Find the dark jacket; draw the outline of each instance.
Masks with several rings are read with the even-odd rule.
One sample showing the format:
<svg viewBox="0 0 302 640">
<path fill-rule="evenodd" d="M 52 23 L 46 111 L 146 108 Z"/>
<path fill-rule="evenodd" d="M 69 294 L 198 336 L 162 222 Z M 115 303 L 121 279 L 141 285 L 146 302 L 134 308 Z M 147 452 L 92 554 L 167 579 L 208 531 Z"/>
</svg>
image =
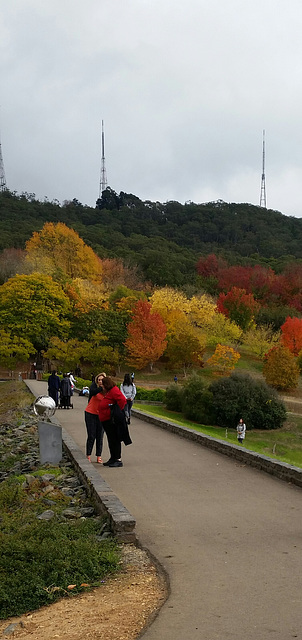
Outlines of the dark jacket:
<svg viewBox="0 0 302 640">
<path fill-rule="evenodd" d="M 130 445 L 132 442 L 129 432 L 128 426 L 124 411 L 116 403 L 111 406 L 111 418 L 113 422 L 117 428 L 118 436 L 121 442 L 124 442 L 125 445 Z"/>
<path fill-rule="evenodd" d="M 71 383 L 69 377 L 64 377 L 61 381 L 60 389 L 61 391 L 62 396 L 66 397 L 67 396 L 71 396 L 72 391 L 71 387 Z"/>
<path fill-rule="evenodd" d="M 58 391 L 60 388 L 60 379 L 57 375 L 52 373 L 48 378 L 48 389 Z"/>
</svg>

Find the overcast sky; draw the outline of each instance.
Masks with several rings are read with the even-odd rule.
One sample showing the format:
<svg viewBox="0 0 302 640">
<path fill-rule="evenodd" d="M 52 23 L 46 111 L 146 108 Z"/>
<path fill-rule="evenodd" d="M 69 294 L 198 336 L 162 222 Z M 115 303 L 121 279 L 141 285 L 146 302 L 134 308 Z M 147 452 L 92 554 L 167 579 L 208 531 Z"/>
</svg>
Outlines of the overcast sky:
<svg viewBox="0 0 302 640">
<path fill-rule="evenodd" d="M 230 202 L 248 202 L 259 205 L 262 167 L 262 130 L 266 129 L 266 177 L 267 207 L 302 218 L 302 92 L 301 71 L 302 49 L 302 0 L 0 0 L 0 120 L 2 151 L 8 189 L 34 192 L 39 199 L 77 199 L 84 204 L 94 205 L 99 193 L 101 146 L 101 119 L 105 121 L 105 149 L 108 184 L 116 191 L 131 192 L 144 200 L 205 202 L 220 199 Z"/>
</svg>

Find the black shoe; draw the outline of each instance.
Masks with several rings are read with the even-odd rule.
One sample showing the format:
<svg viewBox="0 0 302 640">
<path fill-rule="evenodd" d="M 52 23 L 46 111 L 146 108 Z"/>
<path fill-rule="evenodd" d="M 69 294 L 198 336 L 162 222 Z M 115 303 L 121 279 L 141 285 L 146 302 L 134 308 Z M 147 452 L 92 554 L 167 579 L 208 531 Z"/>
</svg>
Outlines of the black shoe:
<svg viewBox="0 0 302 640">
<path fill-rule="evenodd" d="M 111 463 L 115 461 L 111 458 L 108 460 L 108 461 L 103 463 L 103 466 L 110 466 Z"/>
<path fill-rule="evenodd" d="M 111 462 L 110 462 L 108 466 L 111 467 L 123 467 L 123 462 L 120 460 L 116 460 Z"/>
</svg>

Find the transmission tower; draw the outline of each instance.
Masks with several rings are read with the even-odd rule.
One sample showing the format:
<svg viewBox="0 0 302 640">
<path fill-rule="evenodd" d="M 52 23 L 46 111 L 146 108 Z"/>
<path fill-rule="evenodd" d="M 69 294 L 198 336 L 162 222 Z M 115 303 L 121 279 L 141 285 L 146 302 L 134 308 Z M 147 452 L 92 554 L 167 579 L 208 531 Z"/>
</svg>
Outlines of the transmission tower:
<svg viewBox="0 0 302 640">
<path fill-rule="evenodd" d="M 1 140 L 0 141 L 0 192 L 2 192 L 6 190 L 7 189 L 6 182 L 4 167 L 3 159 L 2 155 Z"/>
<path fill-rule="evenodd" d="M 266 208 L 266 192 L 265 171 L 265 130 L 263 130 L 263 134 L 262 155 L 262 174 L 261 181 L 260 202 L 260 207 L 262 207 Z"/>
<path fill-rule="evenodd" d="M 102 119 L 102 146 L 101 167 L 100 185 L 99 194 L 99 198 L 103 197 L 102 196 L 102 192 L 107 189 L 107 179 L 105 161 L 105 154 L 104 133 L 104 122 Z"/>
</svg>

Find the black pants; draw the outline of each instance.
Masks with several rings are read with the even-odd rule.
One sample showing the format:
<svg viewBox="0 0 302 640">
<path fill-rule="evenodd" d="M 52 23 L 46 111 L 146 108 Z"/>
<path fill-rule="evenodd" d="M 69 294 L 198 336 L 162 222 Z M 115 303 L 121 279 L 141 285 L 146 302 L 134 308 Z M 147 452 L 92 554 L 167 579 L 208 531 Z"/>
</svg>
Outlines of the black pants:
<svg viewBox="0 0 302 640">
<path fill-rule="evenodd" d="M 130 399 L 127 399 L 127 403 L 124 408 L 125 415 L 128 420 L 130 421 L 131 415 L 131 410 L 133 403 L 134 402 Z"/>
<path fill-rule="evenodd" d="M 113 460 L 117 460 L 121 458 L 121 442 L 118 436 L 117 428 L 112 421 L 113 420 L 103 421 L 102 424 L 105 432 L 107 436 L 109 449 L 110 453 L 110 458 Z"/>
<path fill-rule="evenodd" d="M 93 414 L 85 411 L 85 420 L 87 432 L 86 451 L 86 455 L 91 455 L 95 441 L 96 445 L 96 456 L 101 456 L 103 443 L 103 435 L 104 431 L 101 423 L 97 414 Z"/>
<path fill-rule="evenodd" d="M 51 388 L 49 388 L 48 391 L 49 396 L 55 401 L 56 407 L 58 406 L 58 390 Z"/>
</svg>

